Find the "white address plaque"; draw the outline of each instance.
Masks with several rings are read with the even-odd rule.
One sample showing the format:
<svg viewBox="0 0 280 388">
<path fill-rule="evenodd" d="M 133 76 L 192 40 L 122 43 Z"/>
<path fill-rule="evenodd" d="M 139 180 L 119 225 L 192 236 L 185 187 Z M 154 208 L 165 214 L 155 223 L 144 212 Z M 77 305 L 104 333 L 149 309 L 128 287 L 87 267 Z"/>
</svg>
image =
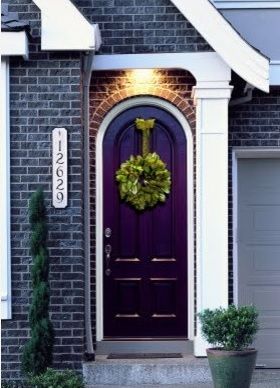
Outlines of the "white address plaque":
<svg viewBox="0 0 280 388">
<path fill-rule="evenodd" d="M 64 128 L 55 128 L 52 132 L 52 156 L 53 160 L 52 171 L 52 200 L 54 208 L 63 208 L 67 207 L 68 203 L 68 165 L 68 159 L 67 130 Z"/>
</svg>

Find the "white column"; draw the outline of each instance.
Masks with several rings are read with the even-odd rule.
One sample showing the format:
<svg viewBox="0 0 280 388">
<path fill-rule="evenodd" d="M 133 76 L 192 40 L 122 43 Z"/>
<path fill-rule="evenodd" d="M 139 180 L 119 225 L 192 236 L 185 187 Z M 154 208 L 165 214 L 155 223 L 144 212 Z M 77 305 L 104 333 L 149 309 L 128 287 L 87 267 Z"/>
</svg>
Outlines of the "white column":
<svg viewBox="0 0 280 388">
<path fill-rule="evenodd" d="M 0 265 L 1 302 L 1 319 L 7 319 L 11 318 L 11 290 L 10 245 L 10 164 L 10 139 L 9 116 L 9 61 L 8 57 L 2 57 L 1 60 L 1 114 L 0 137 L 0 218 L 0 250 L 1 254 Z"/>
<path fill-rule="evenodd" d="M 206 308 L 214 309 L 221 306 L 226 307 L 228 303 L 228 104 L 232 89 L 228 82 L 198 82 L 193 91 L 196 104 L 196 187 L 196 235 L 197 247 L 196 251 L 197 269 L 197 313 Z M 196 356 L 206 356 L 207 343 L 202 337 L 198 318 L 197 331 L 194 343 L 194 352 Z"/>
</svg>

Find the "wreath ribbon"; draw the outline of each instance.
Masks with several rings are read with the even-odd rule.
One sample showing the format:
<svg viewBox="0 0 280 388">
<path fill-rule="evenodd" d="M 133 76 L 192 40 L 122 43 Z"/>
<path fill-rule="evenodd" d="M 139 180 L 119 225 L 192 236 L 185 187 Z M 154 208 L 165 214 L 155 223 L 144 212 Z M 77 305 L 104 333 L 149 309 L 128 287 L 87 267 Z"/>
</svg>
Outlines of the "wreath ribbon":
<svg viewBox="0 0 280 388">
<path fill-rule="evenodd" d="M 142 132 L 142 155 L 131 155 L 129 159 L 121 164 L 120 168 L 116 171 L 116 180 L 118 183 L 120 198 L 132 206 L 137 210 L 144 210 L 148 208 L 152 208 L 160 202 L 165 202 L 167 196 L 170 192 L 171 182 L 171 178 L 170 173 L 165 164 L 156 152 L 150 153 L 150 133 L 155 124 L 155 119 L 148 119 L 136 118 L 135 123 L 136 128 Z"/>
</svg>

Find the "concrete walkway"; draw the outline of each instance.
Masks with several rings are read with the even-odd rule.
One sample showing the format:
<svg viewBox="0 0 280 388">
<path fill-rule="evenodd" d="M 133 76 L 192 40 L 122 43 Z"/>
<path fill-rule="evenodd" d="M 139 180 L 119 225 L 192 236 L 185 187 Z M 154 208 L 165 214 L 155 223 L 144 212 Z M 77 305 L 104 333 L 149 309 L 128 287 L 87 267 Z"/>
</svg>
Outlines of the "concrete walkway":
<svg viewBox="0 0 280 388">
<path fill-rule="evenodd" d="M 253 380 L 251 388 L 280 388 L 280 370 L 256 370 L 254 373 Z M 191 384 L 169 385 L 134 385 L 132 386 L 100 385 L 89 386 L 88 388 L 137 388 L 141 387 L 150 388 L 205 388 L 213 388 L 213 384 L 205 383 L 203 384 Z"/>
</svg>

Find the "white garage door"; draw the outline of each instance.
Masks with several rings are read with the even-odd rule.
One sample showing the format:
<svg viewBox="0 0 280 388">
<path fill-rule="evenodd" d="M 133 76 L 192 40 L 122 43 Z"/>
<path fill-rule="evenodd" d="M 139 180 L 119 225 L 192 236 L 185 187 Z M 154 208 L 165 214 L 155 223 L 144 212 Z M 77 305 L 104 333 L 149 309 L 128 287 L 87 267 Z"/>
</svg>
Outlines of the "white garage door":
<svg viewBox="0 0 280 388">
<path fill-rule="evenodd" d="M 280 159 L 259 159 L 239 159 L 238 164 L 238 234 L 237 238 L 238 246 L 238 304 L 255 304 L 259 311 L 260 317 L 260 330 L 254 345 L 259 350 L 258 363 L 266 367 L 280 367 Z"/>
</svg>

